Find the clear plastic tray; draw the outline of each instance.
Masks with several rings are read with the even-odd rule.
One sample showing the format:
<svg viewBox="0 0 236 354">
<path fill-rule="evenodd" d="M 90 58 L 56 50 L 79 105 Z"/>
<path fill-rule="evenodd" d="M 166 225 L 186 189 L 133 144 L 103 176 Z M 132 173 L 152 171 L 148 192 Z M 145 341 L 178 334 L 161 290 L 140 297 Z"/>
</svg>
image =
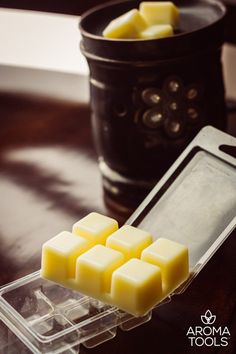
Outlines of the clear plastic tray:
<svg viewBox="0 0 236 354">
<path fill-rule="evenodd" d="M 170 301 L 172 296 L 182 293 L 236 226 L 236 158 L 226 152 L 236 148 L 236 139 L 211 127 L 205 127 L 182 154 L 127 222 L 151 232 L 155 238 L 164 237 L 184 243 L 188 246 L 190 254 L 190 278 L 172 294 L 158 305 L 159 306 Z M 118 326 L 123 330 L 129 330 L 150 320 L 152 315 L 152 311 L 142 317 L 134 317 L 114 307 L 106 305 L 98 301 L 40 278 L 39 271 L 0 288 L 0 318 L 14 335 L 14 341 L 17 337 L 28 350 L 34 353 L 79 353 L 80 343 L 89 348 L 97 345 L 114 337 Z"/>
</svg>

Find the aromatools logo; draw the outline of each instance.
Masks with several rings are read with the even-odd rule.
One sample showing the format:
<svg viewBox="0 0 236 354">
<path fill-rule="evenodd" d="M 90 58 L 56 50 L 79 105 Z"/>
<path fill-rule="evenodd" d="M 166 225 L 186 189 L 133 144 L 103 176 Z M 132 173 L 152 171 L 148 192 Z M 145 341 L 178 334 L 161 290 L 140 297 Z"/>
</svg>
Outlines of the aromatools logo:
<svg viewBox="0 0 236 354">
<path fill-rule="evenodd" d="M 209 347 L 213 346 L 218 347 L 223 347 L 227 346 L 230 336 L 230 332 L 227 326 L 216 326 L 215 323 L 216 319 L 216 315 L 213 315 L 209 309 L 203 314 L 205 315 L 201 315 L 201 319 L 202 325 L 196 326 L 190 326 L 185 336 L 189 339 L 191 347 L 196 346 L 200 347 L 205 346 Z"/>
</svg>

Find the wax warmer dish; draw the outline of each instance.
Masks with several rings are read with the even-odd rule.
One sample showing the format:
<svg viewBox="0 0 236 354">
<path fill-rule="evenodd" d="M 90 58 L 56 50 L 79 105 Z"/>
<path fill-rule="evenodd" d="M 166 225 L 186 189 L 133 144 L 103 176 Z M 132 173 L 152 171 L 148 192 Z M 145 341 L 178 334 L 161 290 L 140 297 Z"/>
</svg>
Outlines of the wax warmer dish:
<svg viewBox="0 0 236 354">
<path fill-rule="evenodd" d="M 111 40 L 102 37 L 102 31 L 111 20 L 133 8 L 138 8 L 140 1 L 113 2 L 95 8 L 82 15 L 80 29 L 82 34 L 81 49 L 87 59 L 90 70 L 90 86 L 93 130 L 100 160 L 100 168 L 102 173 L 107 200 L 131 207 L 137 206 L 166 170 L 201 128 L 205 125 L 210 124 L 223 130 L 225 126 L 225 114 L 224 89 L 220 56 L 224 33 L 225 6 L 214 0 L 178 0 L 173 1 L 180 10 L 180 21 L 179 30 L 175 36 L 161 39 L 141 40 Z"/>
<path fill-rule="evenodd" d="M 129 224 L 145 229 L 156 237 L 166 237 L 180 243 L 186 244 L 189 250 L 190 272 L 190 278 L 157 306 L 168 303 L 173 295 L 178 295 L 184 292 L 220 246 L 235 229 L 236 225 L 236 158 L 226 153 L 236 149 L 236 139 L 211 127 L 205 127 L 188 146 L 127 222 Z M 44 279 L 40 278 L 39 271 L 0 288 L 0 319 L 8 329 L 5 346 L 1 342 L 0 352 L 5 353 L 21 352 L 28 353 L 25 348 L 36 354 L 48 353 L 52 354 L 67 353 L 75 354 L 79 352 L 80 344 L 90 348 L 115 337 L 118 327 L 124 331 L 128 331 L 150 320 L 153 312 L 158 311 L 158 306 L 149 312 L 142 317 L 135 317 L 125 312 L 77 292 L 62 287 Z"/>
</svg>

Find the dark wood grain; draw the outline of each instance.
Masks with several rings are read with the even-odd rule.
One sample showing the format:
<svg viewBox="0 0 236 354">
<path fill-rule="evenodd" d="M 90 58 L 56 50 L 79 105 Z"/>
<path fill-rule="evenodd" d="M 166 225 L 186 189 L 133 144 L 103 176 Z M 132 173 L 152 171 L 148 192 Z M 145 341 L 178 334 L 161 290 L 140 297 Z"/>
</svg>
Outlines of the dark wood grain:
<svg viewBox="0 0 236 354">
<path fill-rule="evenodd" d="M 72 105 L 30 97 L 1 95 L 0 100 L 0 119 L 1 123 L 0 138 L 0 187 L 1 191 L 0 212 L 0 238 L 1 242 L 0 253 L 1 262 L 0 279 L 0 285 L 39 268 L 40 245 L 48 238 L 50 233 L 56 233 L 61 230 L 70 228 L 73 222 L 93 209 L 104 211 L 100 181 L 91 135 L 89 113 L 88 107 Z"/>
<path fill-rule="evenodd" d="M 8 282 L 39 269 L 41 246 L 44 241 L 63 229 L 70 229 L 72 223 L 89 212 L 95 210 L 108 214 L 103 201 L 101 183 L 91 135 L 89 107 L 84 105 L 48 100 L 38 97 L 21 96 L 1 93 L 0 98 L 0 286 Z M 235 259 L 236 241 L 236 232 L 227 240 L 183 295 L 174 297 L 172 301 L 154 311 L 153 318 L 150 322 L 129 332 L 119 331 L 115 339 L 91 350 L 82 348 L 80 353 L 103 354 L 109 353 L 130 354 L 147 354 L 221 353 L 232 354 L 236 352 L 236 263 Z M 231 337 L 228 347 L 220 348 L 191 348 L 186 333 L 188 327 L 199 324 L 200 316 L 209 308 L 217 317 L 217 324 L 230 327 Z M 0 348 L 8 333 L 5 327 L 0 327 Z M 235 116 L 231 113 L 229 129 L 235 135 Z M 21 349 L 20 353 L 27 353 L 27 349 Z"/>
</svg>

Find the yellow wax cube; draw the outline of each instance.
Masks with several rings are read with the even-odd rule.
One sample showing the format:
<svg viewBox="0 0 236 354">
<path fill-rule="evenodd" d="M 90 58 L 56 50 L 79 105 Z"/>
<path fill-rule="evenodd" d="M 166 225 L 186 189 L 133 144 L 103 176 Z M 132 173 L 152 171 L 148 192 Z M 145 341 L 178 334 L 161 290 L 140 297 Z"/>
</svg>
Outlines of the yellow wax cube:
<svg viewBox="0 0 236 354">
<path fill-rule="evenodd" d="M 168 37 L 173 35 L 173 29 L 171 25 L 167 24 L 164 24 L 160 25 L 154 25 L 149 27 L 140 33 L 139 38 L 142 39 L 151 39 Z"/>
<path fill-rule="evenodd" d="M 103 32 L 103 36 L 107 38 L 114 38 L 112 39 L 124 38 L 133 39 L 138 38 L 139 34 L 139 32 L 143 31 L 147 26 L 147 25 L 144 19 L 137 9 L 132 9 L 134 10 L 131 10 L 119 17 L 110 22 Z"/>
<path fill-rule="evenodd" d="M 79 236 L 75 236 L 69 232 L 65 231 L 60 233 L 53 238 L 43 244 L 42 253 L 41 276 L 57 282 L 62 282 L 68 278 L 75 278 L 75 269 L 76 261 L 77 257 L 86 251 L 91 247 L 91 242 Z"/>
<path fill-rule="evenodd" d="M 173 290 L 185 280 L 186 280 L 189 274 L 188 255 L 188 249 L 183 245 L 167 239 L 160 238 L 152 244 L 150 246 L 143 250 L 141 257 L 142 260 L 158 266 L 161 268 L 163 287 L 164 294 Z"/>
<path fill-rule="evenodd" d="M 119 252 L 112 249 L 107 248 L 102 245 L 97 245 L 92 248 L 86 252 L 77 259 L 76 270 L 76 280 L 80 287 L 83 291 L 92 296 L 103 295 L 103 293 L 110 291 L 111 281 L 111 276 L 113 271 L 124 263 L 124 256 Z"/>
<path fill-rule="evenodd" d="M 125 225 L 115 232 L 108 237 L 106 242 L 106 246 L 116 250 L 123 253 L 125 257 L 125 260 L 129 260 L 131 258 L 140 258 L 142 250 L 148 246 L 152 243 L 152 236 L 147 232 L 129 225 Z"/>
<path fill-rule="evenodd" d="M 177 28 L 179 23 L 179 12 L 178 8 L 171 2 L 165 1 L 163 2 L 142 2 L 139 7 L 141 15 L 143 16 L 146 21 L 150 26 L 158 24 L 169 24 L 175 28 Z"/>
<path fill-rule="evenodd" d="M 73 234 L 83 236 L 94 244 L 105 244 L 107 237 L 118 229 L 118 224 L 116 220 L 98 213 L 92 212 L 83 218 L 73 225 Z"/>
<path fill-rule="evenodd" d="M 161 281 L 161 273 L 160 268 L 151 264 L 142 261 L 138 259 L 133 258 L 114 271 L 112 278 L 111 295 L 114 301 L 118 307 L 136 316 L 143 315 L 151 309 L 160 299 L 162 294 Z"/>
</svg>

